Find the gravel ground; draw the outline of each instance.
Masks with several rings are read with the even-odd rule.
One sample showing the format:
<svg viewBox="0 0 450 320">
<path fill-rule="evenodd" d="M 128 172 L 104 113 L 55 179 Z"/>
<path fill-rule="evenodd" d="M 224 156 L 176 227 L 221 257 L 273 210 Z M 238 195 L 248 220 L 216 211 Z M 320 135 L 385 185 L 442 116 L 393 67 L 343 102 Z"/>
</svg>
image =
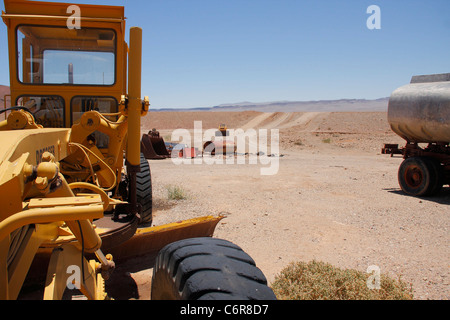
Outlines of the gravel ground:
<svg viewBox="0 0 450 320">
<path fill-rule="evenodd" d="M 329 262 L 338 267 L 358 269 L 365 272 L 370 265 L 380 266 L 381 272 L 413 284 L 415 299 L 450 299 L 449 281 L 448 208 L 450 201 L 450 189 L 445 187 L 438 197 L 418 199 L 406 196 L 400 191 L 396 179 L 396 171 L 402 159 L 378 155 L 346 153 L 332 154 L 328 152 L 289 151 L 280 160 L 280 170 L 277 176 L 269 177 L 260 176 L 258 166 L 245 165 L 187 166 L 176 166 L 169 161 L 151 163 L 155 192 L 155 225 L 205 215 L 226 215 L 216 229 L 215 236 L 232 241 L 244 248 L 255 260 L 270 282 L 290 261 L 309 261 L 313 259 Z M 186 192 L 187 200 L 167 201 L 167 185 L 181 186 Z"/>
<path fill-rule="evenodd" d="M 365 113 L 351 114 L 337 113 L 308 117 L 308 123 L 290 122 L 296 125 L 280 130 L 281 147 L 278 174 L 271 176 L 262 176 L 260 169 L 269 165 L 233 164 L 176 165 L 170 160 L 159 161 L 151 160 L 154 191 L 154 224 L 160 224 L 209 214 L 226 216 L 216 228 L 215 237 L 227 239 L 243 247 L 255 260 L 270 282 L 286 266 L 293 261 L 321 260 L 342 268 L 352 268 L 365 272 L 369 266 L 377 265 L 384 274 L 412 283 L 415 299 L 450 299 L 449 272 L 449 221 L 450 187 L 445 187 L 437 197 L 419 198 L 409 197 L 401 192 L 397 180 L 397 171 L 402 159 L 379 154 L 383 143 L 404 143 L 386 127 L 384 113 Z M 187 200 L 170 201 L 167 197 L 167 188 L 170 184 L 184 188 Z"/>
</svg>

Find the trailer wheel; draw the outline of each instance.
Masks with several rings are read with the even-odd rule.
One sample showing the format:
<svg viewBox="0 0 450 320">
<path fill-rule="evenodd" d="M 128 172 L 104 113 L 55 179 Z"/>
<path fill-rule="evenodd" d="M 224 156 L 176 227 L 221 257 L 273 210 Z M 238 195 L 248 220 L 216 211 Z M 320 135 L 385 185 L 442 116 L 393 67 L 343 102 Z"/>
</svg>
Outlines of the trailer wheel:
<svg viewBox="0 0 450 320">
<path fill-rule="evenodd" d="M 440 180 L 437 164 L 432 159 L 424 157 L 411 157 L 404 160 L 399 169 L 398 177 L 399 183 L 403 191 L 408 194 L 414 196 L 427 196 L 437 193 L 442 185 L 439 188 Z"/>
<path fill-rule="evenodd" d="M 152 190 L 151 173 L 149 164 L 147 160 L 141 152 L 140 159 L 140 165 L 141 171 L 136 174 L 136 188 L 137 202 L 141 205 L 142 209 L 140 219 L 140 223 L 152 223 Z"/>
<path fill-rule="evenodd" d="M 277 299 L 272 290 L 267 285 L 267 281 L 260 269 L 256 267 L 254 260 L 238 246 L 225 240 L 210 238 L 193 238 L 175 242 L 168 245 L 159 252 L 154 266 L 151 291 L 151 299 L 156 300 L 271 300 Z"/>
<path fill-rule="evenodd" d="M 444 180 L 445 174 L 444 168 L 440 163 L 439 161 L 433 158 L 428 157 L 423 159 L 428 163 L 428 165 L 431 171 L 433 171 L 435 176 L 434 183 L 429 192 L 429 195 L 435 195 L 439 193 L 442 188 L 444 184 Z"/>
</svg>

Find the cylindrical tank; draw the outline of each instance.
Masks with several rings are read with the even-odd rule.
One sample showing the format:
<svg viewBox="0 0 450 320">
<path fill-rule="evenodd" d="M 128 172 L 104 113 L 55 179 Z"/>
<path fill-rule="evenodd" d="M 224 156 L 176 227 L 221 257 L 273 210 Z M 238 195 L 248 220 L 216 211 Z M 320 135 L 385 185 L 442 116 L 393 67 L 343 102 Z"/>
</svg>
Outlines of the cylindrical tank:
<svg viewBox="0 0 450 320">
<path fill-rule="evenodd" d="M 450 143 L 450 74 L 440 74 L 442 75 L 420 76 L 413 77 L 410 84 L 401 87 L 393 92 L 390 98 L 388 108 L 388 121 L 393 131 L 401 137 L 410 142 L 425 143 Z"/>
</svg>

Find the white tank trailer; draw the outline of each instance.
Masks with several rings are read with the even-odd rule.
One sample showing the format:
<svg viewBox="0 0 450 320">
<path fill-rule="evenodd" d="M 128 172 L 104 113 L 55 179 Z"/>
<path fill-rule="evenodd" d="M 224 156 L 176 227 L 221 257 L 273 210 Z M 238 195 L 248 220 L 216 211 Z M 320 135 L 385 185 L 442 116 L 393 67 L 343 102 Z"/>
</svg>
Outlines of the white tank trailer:
<svg viewBox="0 0 450 320">
<path fill-rule="evenodd" d="M 408 195 L 417 196 L 432 196 L 438 194 L 443 186 L 450 183 L 450 73 L 432 75 L 414 76 L 410 84 L 400 87 L 391 94 L 388 107 L 388 121 L 392 130 L 406 141 L 406 145 L 401 148 L 394 144 L 386 144 L 382 150 L 383 154 L 401 154 L 404 160 L 399 169 L 398 178 L 401 189 Z"/>
</svg>

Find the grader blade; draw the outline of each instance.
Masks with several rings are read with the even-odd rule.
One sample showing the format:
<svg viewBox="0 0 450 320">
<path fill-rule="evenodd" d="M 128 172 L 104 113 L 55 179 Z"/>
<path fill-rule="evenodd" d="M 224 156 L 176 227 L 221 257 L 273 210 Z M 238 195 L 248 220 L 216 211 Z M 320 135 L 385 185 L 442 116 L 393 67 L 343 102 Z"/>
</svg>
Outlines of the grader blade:
<svg viewBox="0 0 450 320">
<path fill-rule="evenodd" d="M 145 228 L 138 228 L 136 232 L 132 238 L 115 247 L 104 249 L 108 252 L 112 254 L 115 260 L 122 260 L 147 254 L 155 254 L 166 245 L 175 241 L 191 238 L 202 237 L 212 237 L 217 224 L 224 218 L 222 217 L 206 216 L 172 223 L 164 225 Z"/>
</svg>

